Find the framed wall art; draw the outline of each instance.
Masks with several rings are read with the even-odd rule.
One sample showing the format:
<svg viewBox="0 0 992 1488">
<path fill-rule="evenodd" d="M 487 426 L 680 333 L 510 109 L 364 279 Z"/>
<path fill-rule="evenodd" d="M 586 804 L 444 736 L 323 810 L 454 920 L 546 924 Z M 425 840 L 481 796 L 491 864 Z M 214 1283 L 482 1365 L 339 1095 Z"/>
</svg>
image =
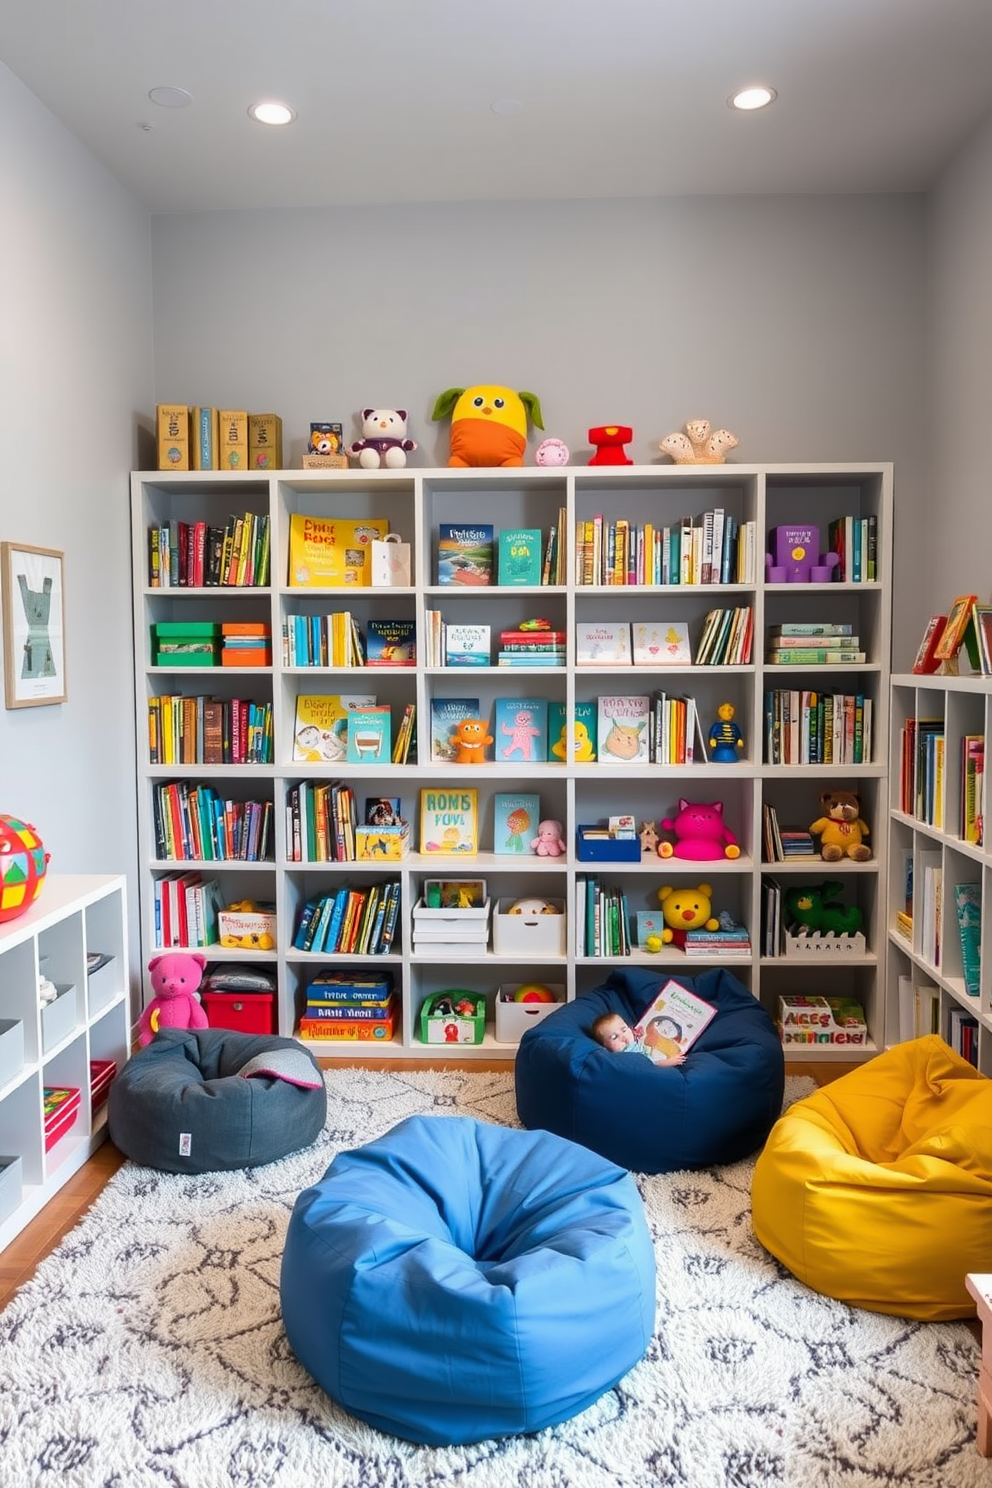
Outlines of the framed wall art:
<svg viewBox="0 0 992 1488">
<path fill-rule="evenodd" d="M 57 704 L 66 701 L 64 610 L 64 553 L 13 541 L 0 544 L 0 576 L 2 580 L 5 704 L 8 709 Z"/>
</svg>

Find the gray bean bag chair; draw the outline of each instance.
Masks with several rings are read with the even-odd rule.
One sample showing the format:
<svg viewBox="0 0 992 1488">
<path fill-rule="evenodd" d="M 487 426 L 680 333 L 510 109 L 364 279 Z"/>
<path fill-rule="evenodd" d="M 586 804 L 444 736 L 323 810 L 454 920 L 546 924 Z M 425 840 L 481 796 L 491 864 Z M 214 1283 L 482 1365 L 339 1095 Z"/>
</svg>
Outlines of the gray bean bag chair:
<svg viewBox="0 0 992 1488">
<path fill-rule="evenodd" d="M 145 1047 L 130 1058 L 111 1086 L 108 1104 L 109 1135 L 118 1149 L 134 1162 L 169 1172 L 191 1174 L 258 1166 L 281 1158 L 314 1142 L 326 1121 L 326 1092 L 322 1071 L 313 1056 L 295 1040 L 270 1035 L 251 1035 L 222 1029 L 186 1030 L 164 1029 Z"/>
</svg>

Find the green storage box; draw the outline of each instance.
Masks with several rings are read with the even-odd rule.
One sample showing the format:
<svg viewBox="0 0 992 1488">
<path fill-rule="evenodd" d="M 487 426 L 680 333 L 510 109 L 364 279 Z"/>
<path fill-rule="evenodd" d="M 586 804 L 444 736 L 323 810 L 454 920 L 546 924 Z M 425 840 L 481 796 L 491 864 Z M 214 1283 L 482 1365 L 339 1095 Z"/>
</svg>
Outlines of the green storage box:
<svg viewBox="0 0 992 1488">
<path fill-rule="evenodd" d="M 458 989 L 448 989 L 430 995 L 422 1005 L 420 1013 L 420 1041 L 428 1045 L 480 1044 L 484 1041 L 486 1021 L 486 1000 L 484 994 Z"/>
</svg>

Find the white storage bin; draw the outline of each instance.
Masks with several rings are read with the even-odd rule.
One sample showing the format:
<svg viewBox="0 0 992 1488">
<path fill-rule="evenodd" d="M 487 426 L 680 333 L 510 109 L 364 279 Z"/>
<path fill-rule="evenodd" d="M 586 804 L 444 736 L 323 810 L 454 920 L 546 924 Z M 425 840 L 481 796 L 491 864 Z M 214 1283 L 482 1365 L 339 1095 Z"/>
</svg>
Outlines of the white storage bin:
<svg viewBox="0 0 992 1488">
<path fill-rule="evenodd" d="M 566 989 L 564 983 L 541 982 L 555 997 L 554 1003 L 537 1003 L 515 1002 L 514 995 L 524 983 L 502 984 L 498 989 L 495 1010 L 495 1038 L 498 1043 L 518 1044 L 527 1029 L 536 1025 L 565 1002 Z"/>
<path fill-rule="evenodd" d="M 55 1000 L 42 1007 L 41 1012 L 42 1040 L 42 1052 L 46 1053 L 56 1046 L 75 1029 L 77 1021 L 77 1012 L 76 989 L 74 985 L 62 986 L 56 984 L 58 995 Z"/>
<path fill-rule="evenodd" d="M 23 1166 L 21 1156 L 0 1156 L 0 1225 L 13 1214 L 20 1204 L 22 1195 Z"/>
<path fill-rule="evenodd" d="M 116 957 L 111 957 L 87 975 L 87 991 L 90 1016 L 94 1015 L 113 1002 L 119 991 L 119 964 Z"/>
<path fill-rule="evenodd" d="M 522 959 L 560 957 L 566 955 L 566 939 L 567 931 L 564 899 L 546 898 L 542 896 L 529 896 L 524 900 L 502 898 L 498 900 L 493 920 L 493 950 L 498 955 L 515 955 Z M 521 902 L 535 907 L 520 913 L 511 913 L 513 906 Z M 540 912 L 540 904 L 551 905 L 556 912 Z"/>
<path fill-rule="evenodd" d="M 1 1019 L 0 1024 L 0 1087 L 4 1086 L 17 1076 L 24 1064 L 24 1033 L 22 1021 Z"/>
</svg>

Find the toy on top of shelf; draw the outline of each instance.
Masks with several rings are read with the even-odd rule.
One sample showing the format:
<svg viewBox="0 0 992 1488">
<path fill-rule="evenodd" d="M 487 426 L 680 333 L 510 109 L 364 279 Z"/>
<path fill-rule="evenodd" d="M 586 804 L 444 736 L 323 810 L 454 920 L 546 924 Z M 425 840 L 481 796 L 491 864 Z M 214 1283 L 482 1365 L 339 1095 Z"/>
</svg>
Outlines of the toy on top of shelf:
<svg viewBox="0 0 992 1488">
<path fill-rule="evenodd" d="M 477 718 L 465 718 L 458 722 L 451 735 L 451 743 L 454 750 L 454 764 L 475 764 L 484 763 L 486 758 L 486 748 L 494 742 L 493 736 L 488 733 L 488 726 L 485 721 Z"/>
<path fill-rule="evenodd" d="M 660 824 L 664 830 L 674 833 L 677 841 L 673 844 L 665 841 L 658 843 L 657 852 L 661 858 L 675 857 L 698 861 L 727 858 L 735 859 L 741 855 L 735 835 L 723 822 L 723 802 L 692 802 L 680 797 L 678 814 L 673 818 L 664 818 Z"/>
<path fill-rule="evenodd" d="M 722 428 L 712 432 L 709 420 L 698 419 L 685 422 L 682 432 L 673 432 L 660 441 L 659 448 L 670 456 L 675 464 L 724 464 L 726 454 L 738 445 L 739 441 L 736 435 Z"/>
<path fill-rule="evenodd" d="M 711 752 L 710 759 L 712 763 L 736 762 L 742 755 L 745 747 L 742 733 L 738 725 L 733 722 L 735 708 L 729 702 L 725 702 L 718 707 L 718 717 L 709 730 L 708 743 Z"/>
<path fill-rule="evenodd" d="M 149 979 L 155 995 L 141 1013 L 138 1026 L 138 1041 L 140 1048 L 149 1044 L 161 1028 L 202 1029 L 208 1027 L 208 1020 L 197 996 L 206 964 L 205 955 L 184 951 L 174 951 L 152 958 L 148 964 Z"/>
<path fill-rule="evenodd" d="M 869 835 L 869 828 L 860 816 L 860 799 L 856 793 L 848 791 L 828 791 L 821 794 L 820 799 L 823 815 L 810 825 L 809 831 L 821 837 L 821 856 L 826 861 L 834 862 L 846 857 L 859 862 L 871 859 L 871 850 L 862 840 Z"/>
<path fill-rule="evenodd" d="M 660 840 L 654 822 L 650 821 L 643 821 L 639 833 L 639 837 L 642 853 L 654 855 L 657 851 Z"/>
<path fill-rule="evenodd" d="M 720 928 L 718 919 L 712 916 L 712 887 L 704 882 L 694 887 L 665 885 L 657 891 L 665 924 L 661 939 L 664 944 L 671 944 L 684 949 L 687 931 L 702 930 L 713 932 Z"/>
<path fill-rule="evenodd" d="M 623 446 L 633 438 L 633 430 L 631 426 L 612 425 L 594 426 L 588 430 L 588 438 L 595 448 L 595 453 L 588 463 L 592 466 L 603 465 L 629 465 L 634 462 L 627 456 Z"/>
<path fill-rule="evenodd" d="M 532 852 L 539 856 L 558 857 L 566 852 L 566 845 L 563 835 L 562 822 L 548 818 L 539 823 L 537 835 L 530 844 Z"/>
<path fill-rule="evenodd" d="M 766 554 L 766 580 L 770 583 L 826 583 L 833 581 L 833 571 L 840 565 L 840 555 L 834 552 L 820 553 L 820 528 L 811 524 L 779 525 L 769 531 L 769 541 L 772 551 Z"/>
<path fill-rule="evenodd" d="M 454 467 L 518 467 L 523 465 L 526 447 L 528 414 L 535 427 L 544 430 L 539 398 L 531 392 L 518 392 L 499 385 L 482 384 L 464 388 L 450 388 L 438 395 L 432 415 L 434 422 L 451 414 L 450 452 L 447 464 Z"/>
<path fill-rule="evenodd" d="M 302 460 L 303 468 L 348 468 L 348 460 L 343 448 L 343 427 L 340 422 L 311 422 L 308 444 Z"/>
<path fill-rule="evenodd" d="M 535 464 L 548 467 L 555 466 L 566 466 L 569 462 L 570 452 L 567 446 L 560 438 L 548 438 L 541 442 L 535 451 Z"/>
<path fill-rule="evenodd" d="M 34 827 L 11 815 L 0 815 L 0 922 L 13 919 L 29 909 L 42 890 L 50 857 Z"/>
<path fill-rule="evenodd" d="M 407 436 L 407 411 L 402 409 L 364 408 L 361 413 L 362 437 L 351 444 L 347 453 L 363 468 L 373 469 L 383 467 L 391 469 L 405 467 L 407 454 L 418 449 L 417 443 Z"/>
<path fill-rule="evenodd" d="M 836 881 L 828 881 L 817 885 L 794 886 L 785 893 L 784 907 L 787 923 L 791 926 L 816 931 L 825 931 L 850 934 L 861 931 L 863 921 L 860 907 L 834 903 L 844 887 Z"/>
</svg>

